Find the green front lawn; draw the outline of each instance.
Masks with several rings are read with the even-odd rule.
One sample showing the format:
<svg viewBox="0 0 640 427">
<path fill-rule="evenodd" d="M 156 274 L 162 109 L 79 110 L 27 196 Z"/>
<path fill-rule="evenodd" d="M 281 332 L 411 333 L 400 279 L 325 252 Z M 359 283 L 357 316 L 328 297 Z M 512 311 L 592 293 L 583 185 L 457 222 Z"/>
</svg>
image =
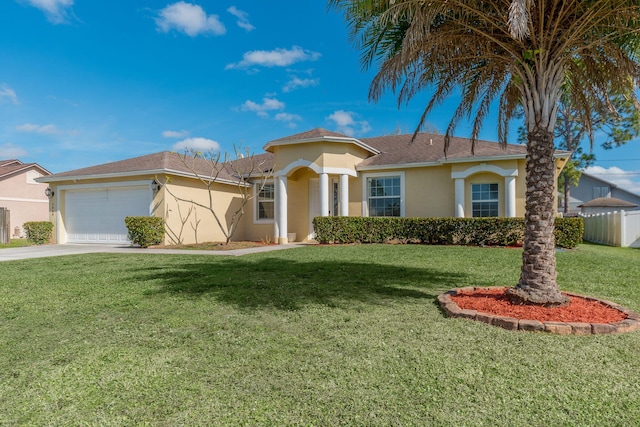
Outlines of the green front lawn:
<svg viewBox="0 0 640 427">
<path fill-rule="evenodd" d="M 7 244 L 0 244 L 0 249 L 7 248 L 11 248 L 22 247 L 31 246 L 32 244 L 25 238 L 21 238 L 23 239 L 10 239 L 10 242 Z"/>
<path fill-rule="evenodd" d="M 619 426 L 640 425 L 640 332 L 608 336 L 564 336 L 511 332 L 480 323 L 444 317 L 434 298 L 449 287 L 514 285 L 518 278 L 521 250 L 494 248 L 365 245 L 310 247 L 237 257 L 96 254 L 0 263 L 0 425 L 142 425 L 165 426 L 255 425 L 478 426 Z M 558 252 L 559 280 L 563 289 L 607 298 L 640 312 L 640 251 L 582 244 L 577 251 Z"/>
</svg>

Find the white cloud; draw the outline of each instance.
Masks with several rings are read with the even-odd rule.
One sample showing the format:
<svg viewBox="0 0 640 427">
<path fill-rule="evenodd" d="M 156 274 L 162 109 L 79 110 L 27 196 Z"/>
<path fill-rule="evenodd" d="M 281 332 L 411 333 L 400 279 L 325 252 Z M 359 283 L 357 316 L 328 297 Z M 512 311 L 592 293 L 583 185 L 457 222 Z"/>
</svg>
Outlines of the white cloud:
<svg viewBox="0 0 640 427">
<path fill-rule="evenodd" d="M 278 48 L 271 51 L 259 50 L 247 52 L 243 54 L 243 59 L 239 62 L 226 65 L 226 69 L 243 68 L 247 68 L 252 66 L 275 67 L 285 67 L 298 62 L 307 61 L 313 61 L 317 60 L 321 57 L 320 53 L 307 50 L 295 46 L 290 49 L 286 49 Z"/>
<path fill-rule="evenodd" d="M 226 33 L 226 28 L 217 15 L 207 15 L 201 6 L 181 1 L 170 5 L 161 10 L 156 21 L 159 30 L 163 32 L 168 32 L 173 29 L 177 31 L 183 32 L 192 37 L 196 36 L 200 34 L 212 33 L 216 35 L 221 35 Z"/>
<path fill-rule="evenodd" d="M 583 170 L 587 173 L 609 182 L 621 188 L 640 195 L 640 182 L 635 181 L 631 178 L 638 178 L 640 175 L 640 171 L 627 171 L 615 166 L 607 168 L 599 166 L 591 166 Z"/>
<path fill-rule="evenodd" d="M 238 18 L 237 25 L 247 31 L 251 31 L 256 28 L 249 22 L 248 17 L 248 13 L 245 12 L 238 9 L 234 6 L 230 6 L 226 11 Z"/>
<path fill-rule="evenodd" d="M 27 152 L 21 148 L 14 145 L 10 143 L 0 146 L 0 159 L 16 159 L 27 155 Z"/>
<path fill-rule="evenodd" d="M 242 105 L 242 111 L 249 111 L 256 112 L 259 116 L 263 117 L 267 117 L 268 115 L 267 111 L 282 110 L 285 108 L 285 104 L 277 99 L 265 97 L 261 104 L 248 100 Z"/>
<path fill-rule="evenodd" d="M 280 113 L 276 114 L 275 119 L 279 121 L 298 121 L 302 120 L 302 117 L 296 114 L 284 113 Z"/>
<path fill-rule="evenodd" d="M 14 90 L 12 89 L 8 86 L 4 84 L 0 86 L 0 101 L 4 98 L 8 98 L 15 106 L 19 103 L 18 98 Z"/>
<path fill-rule="evenodd" d="M 337 132 L 351 136 L 363 134 L 371 130 L 370 124 L 366 121 L 358 121 L 354 118 L 358 117 L 355 113 L 342 110 L 338 110 L 327 117 L 327 119 L 333 121 L 336 127 Z"/>
<path fill-rule="evenodd" d="M 28 123 L 16 127 L 16 130 L 23 132 L 35 133 L 42 134 L 59 134 L 63 132 L 54 125 L 52 124 L 43 125 L 39 125 Z"/>
<path fill-rule="evenodd" d="M 303 88 L 315 86 L 319 85 L 319 79 L 310 79 L 306 78 L 302 79 L 296 76 L 291 76 L 290 80 L 287 83 L 283 88 L 284 93 L 290 92 L 298 88 Z"/>
<path fill-rule="evenodd" d="M 43 11 L 50 22 L 54 24 L 59 24 L 67 22 L 69 9 L 74 5 L 74 0 L 23 0 L 24 2 Z"/>
<path fill-rule="evenodd" d="M 188 136 L 189 132 L 185 130 L 177 131 L 167 130 L 162 132 L 162 136 L 165 138 L 184 138 Z"/>
<path fill-rule="evenodd" d="M 275 120 L 279 121 L 286 122 L 288 127 L 290 128 L 294 128 L 297 126 L 296 122 L 302 120 L 302 117 L 296 114 L 285 113 L 283 112 L 284 113 L 279 113 L 275 115 Z"/>
<path fill-rule="evenodd" d="M 178 142 L 172 146 L 173 151 L 189 151 L 206 152 L 219 151 L 220 147 L 219 143 L 213 140 L 200 137 L 194 138 L 188 138 Z"/>
</svg>

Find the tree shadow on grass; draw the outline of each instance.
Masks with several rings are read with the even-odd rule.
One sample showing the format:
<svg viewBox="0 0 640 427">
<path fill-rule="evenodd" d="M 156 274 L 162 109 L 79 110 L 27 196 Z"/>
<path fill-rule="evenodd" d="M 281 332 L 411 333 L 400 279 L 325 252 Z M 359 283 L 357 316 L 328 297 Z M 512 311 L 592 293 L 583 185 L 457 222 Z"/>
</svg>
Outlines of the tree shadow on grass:
<svg viewBox="0 0 640 427">
<path fill-rule="evenodd" d="M 340 261 L 294 261 L 277 258 L 262 258 L 258 260 L 245 258 L 234 258 L 219 262 L 188 263 L 169 269 L 158 268 L 139 271 L 139 280 L 159 282 L 159 288 L 147 294 L 159 294 L 166 293 L 188 297 L 213 296 L 219 301 L 243 308 L 263 308 L 270 307 L 286 310 L 295 310 L 311 303 L 335 307 L 345 306 L 355 302 L 370 304 L 385 304 L 398 299 L 433 299 L 444 290 L 459 286 L 468 279 L 468 274 L 447 272 L 429 268 L 419 268 Z"/>
</svg>

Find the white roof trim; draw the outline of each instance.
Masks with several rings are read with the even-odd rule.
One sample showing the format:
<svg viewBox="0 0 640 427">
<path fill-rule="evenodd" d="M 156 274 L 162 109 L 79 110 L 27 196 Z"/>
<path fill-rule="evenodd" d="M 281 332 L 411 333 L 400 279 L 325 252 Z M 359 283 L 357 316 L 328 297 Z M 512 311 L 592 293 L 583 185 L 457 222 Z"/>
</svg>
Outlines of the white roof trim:
<svg viewBox="0 0 640 427">
<path fill-rule="evenodd" d="M 356 170 L 361 171 L 373 171 L 377 170 L 398 169 L 419 168 L 423 167 L 427 167 L 442 166 L 442 162 L 421 162 L 419 163 L 393 164 L 383 165 L 360 166 L 356 165 Z"/>
<path fill-rule="evenodd" d="M 25 170 L 27 171 L 32 168 L 36 168 L 40 170 L 44 174 L 43 177 L 51 174 L 49 171 L 42 167 L 38 164 L 34 163 L 28 164 L 21 163 L 22 168 L 14 170 L 10 172 L 0 175 L 0 179 L 18 174 L 24 172 Z M 10 163 L 3 165 L 4 166 L 9 166 L 13 164 L 14 163 Z"/>
<path fill-rule="evenodd" d="M 475 165 L 463 171 L 453 172 L 451 174 L 451 179 L 465 179 L 470 176 L 477 173 L 484 172 L 488 172 L 496 174 L 505 177 L 514 177 L 518 176 L 518 169 L 504 169 L 498 166 L 490 164 L 484 163 L 480 163 L 482 164 Z"/>
<path fill-rule="evenodd" d="M 74 181 L 97 179 L 122 178 L 143 175 L 154 175 L 168 174 L 190 178 L 199 179 L 195 174 L 186 172 L 167 169 L 157 169 L 155 170 L 147 170 L 101 174 L 68 176 L 60 177 L 41 177 L 36 179 L 37 182 L 43 182 L 47 183 L 51 182 Z M 220 178 L 216 178 L 214 182 L 230 185 L 238 185 L 239 182 Z M 202 177 L 201 178 L 206 179 L 206 177 Z"/>
<path fill-rule="evenodd" d="M 431 162 L 425 162 L 377 165 L 365 166 L 356 166 L 356 170 L 360 171 L 377 170 L 396 169 L 417 168 L 441 166 L 445 164 L 467 163 L 478 162 L 485 162 L 511 160 L 518 160 L 526 158 L 526 153 L 514 154 L 497 156 L 468 157 L 456 159 L 447 159 L 441 158 L 440 160 Z M 554 158 L 568 158 L 571 153 L 561 153 L 559 154 L 554 154 Z"/>
<path fill-rule="evenodd" d="M 355 145 L 373 154 L 379 154 L 380 151 L 370 146 L 355 138 L 348 137 L 326 136 L 320 137 L 304 138 L 300 139 L 278 140 L 269 142 L 262 148 L 266 151 L 268 151 L 270 147 L 279 146 L 312 143 L 317 142 L 350 143 Z"/>
</svg>

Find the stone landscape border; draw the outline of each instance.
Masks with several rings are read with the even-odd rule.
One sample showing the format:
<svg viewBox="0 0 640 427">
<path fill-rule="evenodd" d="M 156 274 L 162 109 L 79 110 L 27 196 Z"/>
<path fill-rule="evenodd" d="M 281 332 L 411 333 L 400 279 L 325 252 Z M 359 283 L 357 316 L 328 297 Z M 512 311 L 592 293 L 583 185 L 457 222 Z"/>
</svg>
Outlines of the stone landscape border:
<svg viewBox="0 0 640 427">
<path fill-rule="evenodd" d="M 540 321 L 534 320 L 520 319 L 480 312 L 473 310 L 462 309 L 450 298 L 460 293 L 467 293 L 484 289 L 492 289 L 485 287 L 464 287 L 450 290 L 438 296 L 437 300 L 445 313 L 448 317 L 463 318 L 485 323 L 505 329 L 515 331 L 519 330 L 523 331 L 544 332 L 562 335 L 581 335 L 604 334 L 613 334 L 630 332 L 640 329 L 640 314 L 610 301 L 568 292 L 564 292 L 564 294 L 599 302 L 604 305 L 615 309 L 625 314 L 627 318 L 621 321 L 613 323 L 591 323 Z"/>
</svg>

